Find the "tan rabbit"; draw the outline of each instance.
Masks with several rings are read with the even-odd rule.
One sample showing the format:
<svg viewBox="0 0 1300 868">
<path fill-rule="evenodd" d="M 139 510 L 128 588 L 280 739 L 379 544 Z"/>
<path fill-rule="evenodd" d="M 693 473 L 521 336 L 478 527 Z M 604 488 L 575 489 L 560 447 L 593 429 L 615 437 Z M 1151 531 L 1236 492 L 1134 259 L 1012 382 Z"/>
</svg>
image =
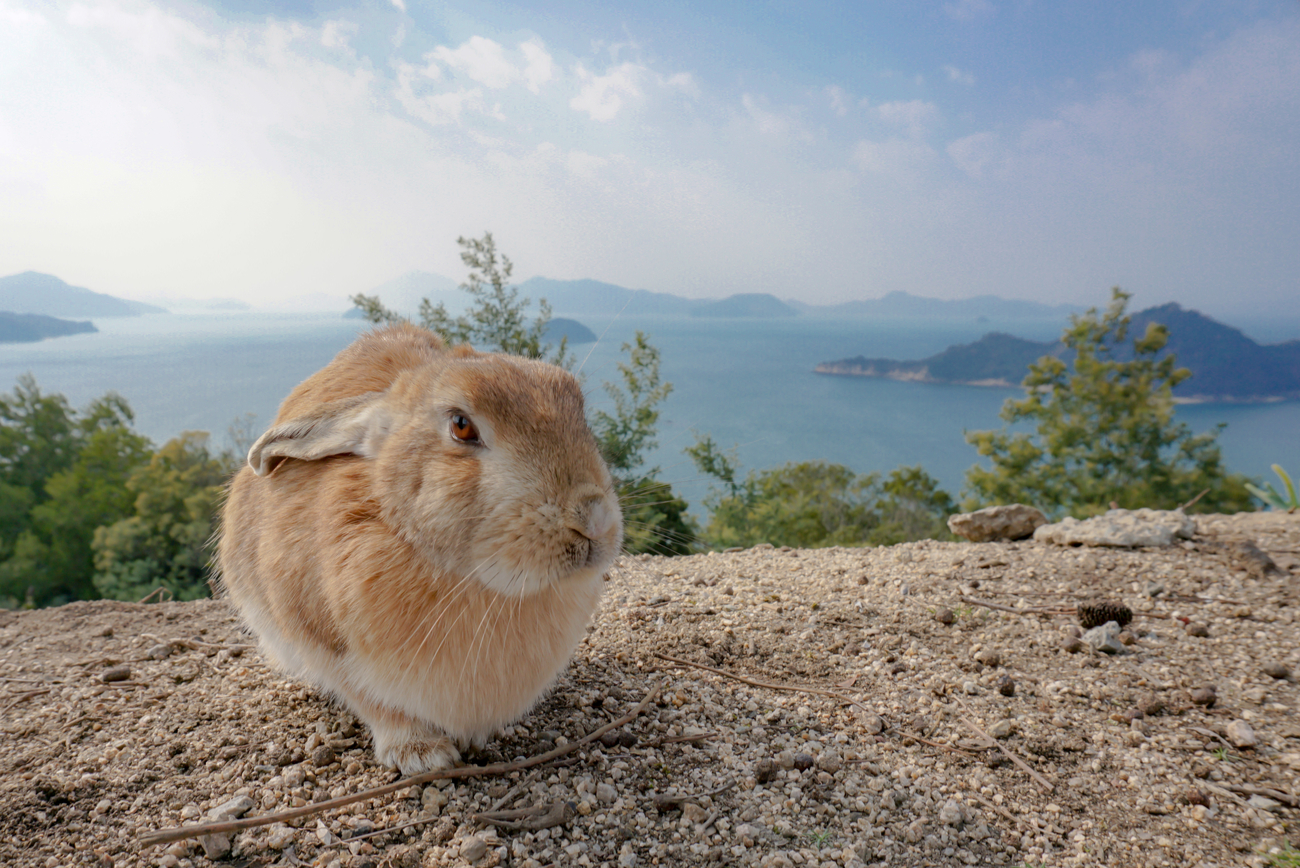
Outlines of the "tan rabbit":
<svg viewBox="0 0 1300 868">
<path fill-rule="evenodd" d="M 585 420 L 581 388 L 569 372 L 538 361 L 443 346 L 437 336 L 409 324 L 366 333 L 288 395 L 272 427 L 251 448 L 246 466 L 233 478 L 224 512 L 218 554 L 219 580 L 268 654 L 286 670 L 315 683 L 343 701 L 372 728 L 377 758 L 409 774 L 451 765 L 468 745 L 481 747 L 494 731 L 529 711 L 565 665 L 597 606 L 603 577 L 622 546 L 622 521 L 613 483 Z"/>
</svg>

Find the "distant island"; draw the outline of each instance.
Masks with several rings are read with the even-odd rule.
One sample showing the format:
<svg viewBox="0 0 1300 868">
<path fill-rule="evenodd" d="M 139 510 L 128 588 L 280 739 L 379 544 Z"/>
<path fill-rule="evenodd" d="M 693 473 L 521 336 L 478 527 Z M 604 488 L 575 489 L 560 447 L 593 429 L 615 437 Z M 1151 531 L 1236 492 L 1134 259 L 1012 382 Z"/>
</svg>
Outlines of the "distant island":
<svg viewBox="0 0 1300 868">
<path fill-rule="evenodd" d="M 0 343 L 11 343 L 34 342 L 50 338 L 82 333 L 91 333 L 99 331 L 90 321 L 71 321 L 43 315 L 0 311 Z"/>
<path fill-rule="evenodd" d="M 0 278 L 0 310 L 56 317 L 103 317 L 134 316 L 150 313 L 166 313 L 165 308 L 119 298 L 68 284 L 56 276 L 29 271 Z"/>
<path fill-rule="evenodd" d="M 1192 371 L 1193 376 L 1176 387 L 1173 394 L 1181 401 L 1266 401 L 1300 399 L 1300 340 L 1261 346 L 1236 329 L 1173 303 L 1134 313 L 1130 334 L 1141 335 L 1152 321 L 1168 327 L 1170 338 L 1164 352 L 1174 352 L 1180 365 Z M 950 346 L 946 351 L 924 359 L 908 361 L 860 356 L 816 365 L 815 372 L 832 375 L 878 377 L 915 382 L 1010 387 L 1019 385 L 1031 364 L 1044 356 L 1066 357 L 1066 347 L 1060 342 L 1036 342 L 993 331 L 974 343 Z"/>
<path fill-rule="evenodd" d="M 723 300 L 699 303 L 690 310 L 690 315 L 696 317 L 729 318 L 747 317 L 752 318 L 792 317 L 798 315 L 799 311 L 770 294 L 764 293 L 744 293 L 733 295 Z"/>
<path fill-rule="evenodd" d="M 562 339 L 566 339 L 570 345 L 593 343 L 598 340 L 597 336 L 590 328 L 575 320 L 558 317 L 553 317 L 548 323 L 542 340 L 551 343 L 557 343 Z"/>
</svg>

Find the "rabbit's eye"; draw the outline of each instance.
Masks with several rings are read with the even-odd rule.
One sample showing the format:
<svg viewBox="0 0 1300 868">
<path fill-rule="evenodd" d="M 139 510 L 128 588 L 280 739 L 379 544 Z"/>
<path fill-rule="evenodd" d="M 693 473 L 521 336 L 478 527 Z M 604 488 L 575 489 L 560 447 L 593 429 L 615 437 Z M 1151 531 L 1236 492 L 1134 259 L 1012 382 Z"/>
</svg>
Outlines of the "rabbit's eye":
<svg viewBox="0 0 1300 868">
<path fill-rule="evenodd" d="M 473 422 L 463 415 L 458 414 L 451 417 L 451 432 L 454 437 L 462 442 L 477 443 L 479 440 L 479 434 L 476 427 Z"/>
</svg>

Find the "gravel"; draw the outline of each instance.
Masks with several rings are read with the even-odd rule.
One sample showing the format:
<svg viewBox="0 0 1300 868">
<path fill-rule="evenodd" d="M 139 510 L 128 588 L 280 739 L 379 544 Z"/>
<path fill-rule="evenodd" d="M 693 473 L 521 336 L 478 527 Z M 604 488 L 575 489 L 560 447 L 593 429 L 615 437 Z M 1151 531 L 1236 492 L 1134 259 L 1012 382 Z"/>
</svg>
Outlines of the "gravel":
<svg viewBox="0 0 1300 868">
<path fill-rule="evenodd" d="M 876 549 L 755 550 L 681 558 L 625 557 L 610 577 L 602 610 L 551 695 L 470 762 L 507 761 L 575 740 L 626 713 L 658 682 L 667 680 L 661 697 L 614 739 L 590 743 L 560 763 L 537 770 L 411 787 L 317 815 L 234 833 L 215 863 L 198 840 L 142 849 L 140 834 L 223 815 L 258 816 L 387 784 L 396 774 L 375 764 L 366 728 L 311 688 L 270 671 L 222 601 L 137 605 L 100 601 L 29 612 L 0 612 L 0 726 L 0 864 L 113 866 L 308 865 L 329 868 L 473 866 L 674 866 L 1056 865 L 1197 866 L 1260 865 L 1294 836 L 1300 780 L 1300 687 L 1288 676 L 1300 660 L 1300 516 L 1270 513 L 1197 518 L 1197 536 L 1162 549 L 1076 549 L 1038 542 L 916 543 Z M 1004 612 L 961 601 L 963 596 L 1017 609 L 1058 611 L 1101 596 L 1133 607 L 1133 644 L 1114 656 L 1062 646 L 1076 625 L 1070 615 Z M 567 804 L 563 824 L 539 829 L 480 826 L 473 813 Z M 752 684 L 668 662 L 661 653 L 748 678 Z M 101 678 L 112 667 L 129 667 L 126 681 Z M 1186 623 L 1207 624 L 1207 637 L 1188 636 Z M 821 693 L 774 689 L 771 684 L 811 686 Z"/>
</svg>

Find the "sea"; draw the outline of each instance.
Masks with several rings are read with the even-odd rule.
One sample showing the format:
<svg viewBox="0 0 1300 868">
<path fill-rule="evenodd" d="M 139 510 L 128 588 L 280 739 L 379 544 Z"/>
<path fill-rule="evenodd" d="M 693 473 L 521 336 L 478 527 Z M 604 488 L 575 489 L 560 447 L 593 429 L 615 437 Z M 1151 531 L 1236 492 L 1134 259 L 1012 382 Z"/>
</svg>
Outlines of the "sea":
<svg viewBox="0 0 1300 868">
<path fill-rule="evenodd" d="M 966 471 L 979 460 L 964 432 L 1001 427 L 998 410 L 1021 389 L 926 384 L 814 374 L 816 363 L 860 355 L 904 359 L 923 358 L 996 329 L 1039 341 L 1059 336 L 1064 323 L 1043 318 L 1006 321 L 922 318 L 875 320 L 806 316 L 778 319 L 714 319 L 687 317 L 586 317 L 566 311 L 600 336 L 600 341 L 571 347 L 592 409 L 613 409 L 602 384 L 619 380 L 622 346 L 642 330 L 661 354 L 661 377 L 673 387 L 661 410 L 657 442 L 647 459 L 701 517 L 712 482 L 698 473 L 682 451 L 704 435 L 733 452 L 743 470 L 768 468 L 788 462 L 822 460 L 843 464 L 860 473 L 920 464 L 956 497 Z M 247 419 L 255 436 L 272 421 L 279 403 L 296 384 L 326 363 L 368 325 L 337 313 L 223 313 L 165 314 L 95 320 L 99 332 L 25 344 L 0 344 L 0 392 L 10 392 L 20 374 L 31 373 L 44 393 L 62 393 L 77 408 L 111 390 L 124 396 L 134 411 L 137 429 L 158 444 L 186 430 L 209 431 L 217 448 L 232 445 L 231 424 Z M 1255 404 L 1180 404 L 1176 417 L 1199 433 L 1226 424 L 1219 438 L 1228 468 L 1278 485 L 1269 465 L 1276 463 L 1300 477 L 1300 401 Z M 1258 337 L 1270 342 L 1300 335 L 1272 333 Z"/>
</svg>

